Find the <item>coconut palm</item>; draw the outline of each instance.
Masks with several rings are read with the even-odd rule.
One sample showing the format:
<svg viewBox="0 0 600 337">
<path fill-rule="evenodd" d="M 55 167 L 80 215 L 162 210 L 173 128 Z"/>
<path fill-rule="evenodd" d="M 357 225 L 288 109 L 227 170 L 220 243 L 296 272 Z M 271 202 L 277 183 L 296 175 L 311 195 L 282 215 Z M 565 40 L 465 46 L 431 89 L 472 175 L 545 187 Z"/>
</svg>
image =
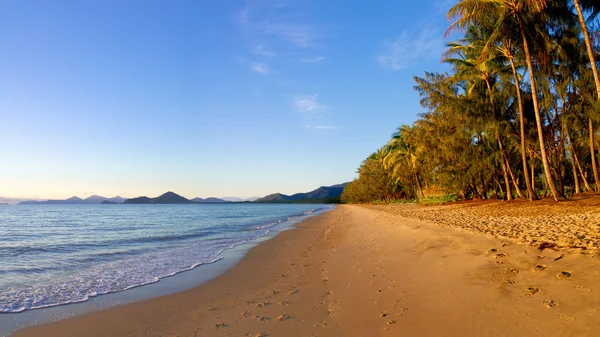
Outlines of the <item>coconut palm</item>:
<svg viewBox="0 0 600 337">
<path fill-rule="evenodd" d="M 490 27 L 491 31 L 488 45 L 495 44 L 506 31 L 506 25 L 515 23 L 518 28 L 518 33 L 515 37 L 519 37 L 522 44 L 528 71 L 539 142 L 541 158 L 547 183 L 553 197 L 557 201 L 563 198 L 554 183 L 546 151 L 543 129 L 543 124 L 538 99 L 538 92 L 529 41 L 527 25 L 537 19 L 536 15 L 542 12 L 546 6 L 546 0 L 461 0 L 448 11 L 448 17 L 454 21 L 450 26 L 446 34 L 459 29 L 464 29 L 474 24 Z M 533 29 L 537 33 L 544 33 L 540 30 Z"/>
<path fill-rule="evenodd" d="M 583 13 L 581 4 L 579 0 L 574 0 L 574 6 L 577 12 L 579 21 L 583 35 L 585 44 L 591 67 L 594 78 L 595 85 L 597 93 L 597 98 L 600 102 L 600 80 L 591 41 Z M 595 132 L 592 118 L 590 114 L 588 120 L 590 151 L 592 165 L 595 183 L 595 188 L 596 192 L 600 192 L 600 180 L 595 155 L 595 138 L 594 140 Z M 594 17 L 600 9 L 600 3 L 592 0 L 582 0 L 585 9 L 592 10 Z"/>
</svg>

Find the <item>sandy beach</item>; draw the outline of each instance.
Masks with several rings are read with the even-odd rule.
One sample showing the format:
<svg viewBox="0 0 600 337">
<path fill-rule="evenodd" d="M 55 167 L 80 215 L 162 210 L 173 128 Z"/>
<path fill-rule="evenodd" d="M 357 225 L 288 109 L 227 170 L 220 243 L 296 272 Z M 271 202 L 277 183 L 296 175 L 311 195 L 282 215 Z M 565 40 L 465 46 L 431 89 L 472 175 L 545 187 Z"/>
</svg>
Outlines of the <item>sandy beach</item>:
<svg viewBox="0 0 600 337">
<path fill-rule="evenodd" d="M 316 336 L 597 336 L 600 332 L 600 263 L 595 250 L 568 246 L 593 246 L 598 239 L 596 206 L 589 205 L 577 211 L 555 211 L 557 206 L 541 203 L 532 212 L 516 205 L 517 213 L 489 213 L 502 205 L 491 202 L 482 205 L 418 207 L 414 206 L 339 206 L 334 210 L 300 223 L 297 227 L 257 246 L 235 267 L 216 279 L 189 291 L 129 304 L 19 331 L 13 336 Z M 561 248 L 553 247 L 540 251 L 535 244 L 544 241 L 558 243 Z M 557 229 L 543 240 L 535 237 L 547 232 L 549 227 Z M 477 207 L 491 207 L 478 213 Z"/>
</svg>

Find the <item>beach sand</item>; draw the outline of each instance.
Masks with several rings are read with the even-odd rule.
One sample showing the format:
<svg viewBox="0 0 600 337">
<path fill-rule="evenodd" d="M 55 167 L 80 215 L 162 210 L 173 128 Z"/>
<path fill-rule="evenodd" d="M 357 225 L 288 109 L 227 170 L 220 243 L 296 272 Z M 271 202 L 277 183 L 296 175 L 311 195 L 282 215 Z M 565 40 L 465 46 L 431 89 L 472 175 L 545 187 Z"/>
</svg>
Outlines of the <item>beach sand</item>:
<svg viewBox="0 0 600 337">
<path fill-rule="evenodd" d="M 600 336 L 600 261 L 594 251 L 577 249 L 544 250 L 510 239 L 477 232 L 483 230 L 449 225 L 443 218 L 461 216 L 461 212 L 448 214 L 448 208 L 429 217 L 441 217 L 430 222 L 425 216 L 415 219 L 405 217 L 424 211 L 414 208 L 408 213 L 395 206 L 362 207 L 344 205 L 322 215 L 308 219 L 297 227 L 257 246 L 239 264 L 221 276 L 192 290 L 99 311 L 53 323 L 31 327 L 15 332 L 16 336 L 308 336 Z M 507 226 L 525 221 L 515 217 Z M 487 228 L 501 226 L 490 222 Z M 477 220 L 468 219 L 470 225 Z"/>
</svg>

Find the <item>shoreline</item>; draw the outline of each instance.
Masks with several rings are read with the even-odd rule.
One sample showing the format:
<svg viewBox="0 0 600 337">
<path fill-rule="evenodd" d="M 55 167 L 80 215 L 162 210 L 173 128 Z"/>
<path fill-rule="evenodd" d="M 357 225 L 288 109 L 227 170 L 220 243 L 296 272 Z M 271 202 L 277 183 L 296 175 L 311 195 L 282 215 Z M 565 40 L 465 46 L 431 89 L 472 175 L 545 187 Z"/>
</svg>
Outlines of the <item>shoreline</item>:
<svg viewBox="0 0 600 337">
<path fill-rule="evenodd" d="M 160 336 L 362 336 L 371 335 L 394 336 L 400 334 L 415 336 L 490 336 L 513 335 L 548 336 L 593 336 L 600 330 L 599 261 L 575 252 L 546 250 L 541 253 L 532 247 L 494 238 L 488 235 L 446 228 L 427 221 L 405 218 L 379 210 L 358 206 L 340 206 L 333 210 L 302 221 L 296 227 L 254 247 L 238 264 L 218 277 L 188 291 L 119 306 L 52 323 L 18 330 L 13 336 Z"/>
<path fill-rule="evenodd" d="M 234 267 L 244 259 L 248 252 L 261 243 L 272 239 L 281 233 L 295 228 L 298 223 L 315 216 L 329 211 L 333 208 L 327 208 L 299 217 L 295 217 L 282 223 L 278 229 L 255 239 L 225 250 L 219 255 L 223 258 L 211 263 L 202 264 L 188 270 L 182 271 L 170 276 L 161 278 L 156 282 L 140 285 L 123 290 L 94 296 L 84 301 L 60 304 L 42 308 L 29 309 L 22 312 L 6 313 L 0 313 L 0 337 L 9 336 L 17 330 L 41 324 L 50 324 L 57 321 L 109 309 L 114 307 L 169 295 L 190 290 L 218 277 L 230 269 Z"/>
</svg>

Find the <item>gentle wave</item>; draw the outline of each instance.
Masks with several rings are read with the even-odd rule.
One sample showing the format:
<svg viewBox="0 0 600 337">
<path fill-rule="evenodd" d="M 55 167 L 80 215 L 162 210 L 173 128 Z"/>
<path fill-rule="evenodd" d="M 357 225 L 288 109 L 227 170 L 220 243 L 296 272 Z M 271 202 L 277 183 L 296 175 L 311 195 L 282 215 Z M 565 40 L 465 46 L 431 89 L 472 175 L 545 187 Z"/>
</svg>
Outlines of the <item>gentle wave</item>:
<svg viewBox="0 0 600 337">
<path fill-rule="evenodd" d="M 300 206 L 289 207 L 278 212 L 292 214 L 283 216 L 266 218 L 264 214 L 244 216 L 237 216 L 238 222 L 230 222 L 237 217 L 233 213 L 223 223 L 224 216 L 209 218 L 210 214 L 206 215 L 206 223 L 211 223 L 198 230 L 181 230 L 177 227 L 167 227 L 176 231 L 169 235 L 150 235 L 146 232 L 141 232 L 139 237 L 90 242 L 80 242 L 31 245 L 11 247 L 0 247 L 0 256 L 5 256 L 9 259 L 4 270 L 0 268 L 0 275 L 5 274 L 0 280 L 0 313 L 16 313 L 30 310 L 86 301 L 100 295 L 118 292 L 157 282 L 161 279 L 221 260 L 223 251 L 262 237 L 277 229 L 279 225 L 287 221 L 307 216 L 326 207 L 305 209 L 299 212 L 290 211 Z M 14 280 L 33 279 L 30 285 L 15 286 L 15 281 L 6 280 L 4 288 L 2 279 L 8 276 L 18 277 Z M 186 228 L 197 223 L 196 214 L 190 214 L 188 219 L 184 217 Z M 164 208 L 168 210 L 163 216 L 165 221 L 172 221 L 173 217 L 169 208 Z M 37 276 L 46 281 L 39 283 L 34 282 Z M 47 264 L 57 258 L 59 263 L 52 265 Z M 34 260 L 45 258 L 36 266 Z M 111 235 L 112 231 L 107 231 L 105 235 Z M 34 264 L 23 266 L 24 262 Z"/>
</svg>

